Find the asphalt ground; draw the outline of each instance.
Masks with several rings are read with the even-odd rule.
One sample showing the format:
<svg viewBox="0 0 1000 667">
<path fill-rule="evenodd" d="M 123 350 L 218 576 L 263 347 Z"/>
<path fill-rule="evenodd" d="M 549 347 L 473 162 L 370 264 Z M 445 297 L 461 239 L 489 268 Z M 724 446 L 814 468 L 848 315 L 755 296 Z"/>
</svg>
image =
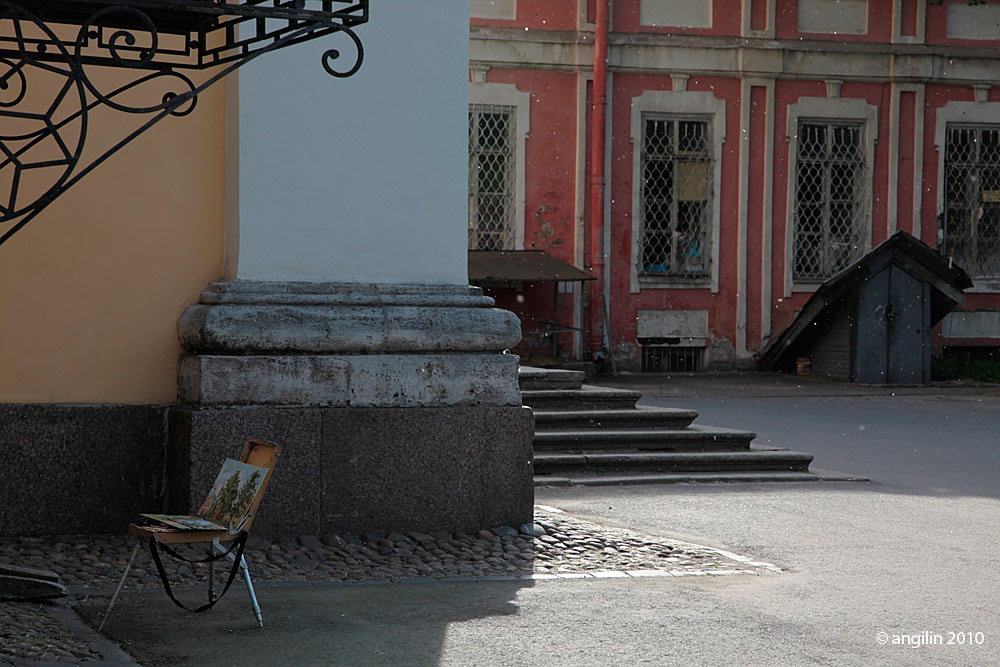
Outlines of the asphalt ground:
<svg viewBox="0 0 1000 667">
<path fill-rule="evenodd" d="M 817 454 L 817 465 L 871 477 L 871 483 L 727 484 L 603 488 L 538 488 L 535 501 L 602 524 L 724 548 L 780 566 L 784 573 L 717 577 L 464 581 L 417 583 L 274 585 L 258 588 L 266 627 L 257 630 L 244 598 L 233 592 L 210 614 L 188 615 L 170 606 L 159 592 L 126 594 L 105 630 L 142 664 L 381 665 L 927 665 L 990 665 L 1000 656 L 999 478 L 1000 401 L 994 388 L 871 389 L 792 379 L 792 383 L 743 376 L 701 377 L 686 383 L 682 378 L 639 378 L 631 384 L 647 394 L 644 401 L 700 409 L 699 423 L 755 429 L 762 440 Z M 85 616 L 94 617 L 105 603 L 96 597 L 80 606 Z"/>
</svg>

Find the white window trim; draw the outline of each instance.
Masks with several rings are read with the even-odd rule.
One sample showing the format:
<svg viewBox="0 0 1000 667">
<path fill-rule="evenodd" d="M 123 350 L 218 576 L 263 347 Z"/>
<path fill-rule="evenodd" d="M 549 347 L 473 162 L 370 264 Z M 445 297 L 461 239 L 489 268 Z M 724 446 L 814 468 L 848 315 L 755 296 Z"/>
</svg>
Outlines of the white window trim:
<svg viewBox="0 0 1000 667">
<path fill-rule="evenodd" d="M 878 107 L 858 98 L 802 97 L 797 103 L 787 106 L 786 139 L 789 149 L 788 161 L 785 233 L 786 245 L 785 249 L 784 294 L 786 299 L 794 292 L 814 292 L 819 283 L 810 282 L 796 285 L 793 280 L 794 258 L 794 214 L 795 204 L 798 136 L 797 131 L 800 119 L 807 120 L 862 122 L 865 142 L 865 176 L 861 198 L 862 204 L 865 208 L 861 233 L 864 245 L 862 255 L 871 250 L 872 221 L 873 178 L 875 169 L 875 147 L 878 131 Z"/>
<path fill-rule="evenodd" d="M 711 92 L 691 91 L 647 91 L 632 99 L 631 116 L 631 141 L 633 149 L 631 269 L 630 289 L 632 293 L 638 293 L 642 289 L 685 289 L 709 287 L 713 293 L 719 291 L 719 268 L 721 172 L 726 129 L 726 112 L 725 101 L 718 98 Z M 660 113 L 668 115 L 689 116 L 693 115 L 708 116 L 712 125 L 713 157 L 711 245 L 711 263 L 710 278 L 701 284 L 669 277 L 645 277 L 640 281 L 638 270 L 641 236 L 641 172 L 642 117 L 644 113 Z"/>
<path fill-rule="evenodd" d="M 894 0 L 893 17 L 893 43 L 920 44 L 925 41 L 926 5 L 926 0 L 917 0 L 917 5 L 915 9 L 917 22 L 916 31 L 917 35 L 902 35 L 901 31 L 902 9 L 902 4 L 904 0 Z"/>
<path fill-rule="evenodd" d="M 937 216 L 942 215 L 944 210 L 944 166 L 946 133 L 947 125 L 951 123 L 986 124 L 1000 124 L 1000 103 L 952 101 L 937 110 L 935 129 L 935 148 L 937 152 L 937 181 L 936 204 Z M 978 293 L 1000 293 L 1000 281 L 977 279 L 971 276 L 974 285 L 965 292 Z"/>
<path fill-rule="evenodd" d="M 776 4 L 773 2 L 767 2 L 766 7 L 766 25 L 764 29 L 755 30 L 751 28 L 752 22 L 752 0 L 747 0 L 742 3 L 742 11 L 741 32 L 744 37 L 751 37 L 773 39 L 775 35 L 775 22 Z"/>
<path fill-rule="evenodd" d="M 498 105 L 515 107 L 516 138 L 515 157 L 516 175 L 514 249 L 524 249 L 525 237 L 525 210 L 526 206 L 525 183 L 525 164 L 526 142 L 529 137 L 530 127 L 530 93 L 521 91 L 513 84 L 486 83 L 472 82 L 469 86 L 469 104 Z"/>
</svg>

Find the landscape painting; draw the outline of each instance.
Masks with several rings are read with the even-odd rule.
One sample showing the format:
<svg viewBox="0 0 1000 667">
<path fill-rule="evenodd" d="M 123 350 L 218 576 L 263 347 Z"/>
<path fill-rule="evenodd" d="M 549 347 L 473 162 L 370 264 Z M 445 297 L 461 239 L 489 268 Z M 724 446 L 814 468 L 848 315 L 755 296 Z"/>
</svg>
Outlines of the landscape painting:
<svg viewBox="0 0 1000 667">
<path fill-rule="evenodd" d="M 231 530 L 238 529 L 243 523 L 266 477 L 268 469 L 227 458 L 212 487 L 196 516 L 226 526 Z"/>
</svg>

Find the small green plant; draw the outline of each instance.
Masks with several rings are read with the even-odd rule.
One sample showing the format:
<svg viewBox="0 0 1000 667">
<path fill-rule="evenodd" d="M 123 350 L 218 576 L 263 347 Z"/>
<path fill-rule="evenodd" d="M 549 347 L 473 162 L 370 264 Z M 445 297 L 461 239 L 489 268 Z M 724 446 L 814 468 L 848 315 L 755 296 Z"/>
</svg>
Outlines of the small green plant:
<svg viewBox="0 0 1000 667">
<path fill-rule="evenodd" d="M 983 360 L 971 361 L 932 357 L 931 364 L 931 372 L 932 380 L 966 380 L 982 382 L 1000 383 L 1000 361 Z"/>
</svg>

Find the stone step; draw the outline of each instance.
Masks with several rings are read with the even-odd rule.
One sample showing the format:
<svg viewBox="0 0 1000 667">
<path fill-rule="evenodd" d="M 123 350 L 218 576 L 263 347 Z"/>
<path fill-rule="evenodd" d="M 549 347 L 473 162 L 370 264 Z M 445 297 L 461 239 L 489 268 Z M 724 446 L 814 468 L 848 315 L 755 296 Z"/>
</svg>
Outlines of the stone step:
<svg viewBox="0 0 1000 667">
<path fill-rule="evenodd" d="M 698 483 L 751 483 L 774 482 L 818 482 L 822 478 L 812 473 L 788 472 L 749 471 L 745 472 L 666 473 L 624 474 L 594 475 L 589 473 L 560 475 L 539 475 L 534 478 L 535 486 L 623 486 L 628 485 Z"/>
<path fill-rule="evenodd" d="M 686 409 L 638 407 L 630 410 L 534 411 L 536 431 L 560 430 L 578 430 L 612 429 L 616 430 L 629 429 L 652 430 L 657 428 L 675 430 L 682 429 L 690 425 L 698 416 L 696 411 Z"/>
<path fill-rule="evenodd" d="M 534 442 L 534 451 L 570 450 L 598 450 L 602 449 L 664 451 L 718 451 L 749 450 L 750 442 L 756 437 L 755 433 L 737 430 L 706 426 L 690 426 L 684 429 L 672 430 L 663 429 L 651 430 L 581 430 L 535 431 Z"/>
<path fill-rule="evenodd" d="M 643 473 L 709 473 L 724 472 L 757 473 L 765 472 L 806 473 L 813 458 L 811 454 L 781 450 L 754 450 L 731 452 L 625 452 L 604 450 L 582 453 L 548 452 L 537 452 L 533 458 L 535 476 L 546 475 L 563 476 L 568 473 L 617 475 Z"/>
<path fill-rule="evenodd" d="M 0 563 L 0 575 L 42 580 L 57 583 L 59 582 L 59 575 L 52 571 L 33 568 L 4 563 Z"/>
<path fill-rule="evenodd" d="M 536 410 L 545 411 L 617 410 L 635 409 L 635 404 L 642 395 L 635 391 L 583 385 L 580 389 L 570 390 L 534 390 L 522 391 L 522 403 Z"/>
<path fill-rule="evenodd" d="M 0 601 L 53 599 L 68 596 L 68 591 L 61 583 L 47 579 L 25 577 L 2 574 L 0 578 Z"/>
<path fill-rule="evenodd" d="M 583 385 L 586 376 L 583 371 L 578 371 L 558 369 L 550 369 L 525 366 L 520 366 L 518 372 L 519 386 L 522 391 L 541 390 L 558 390 L 562 389 L 577 390 Z"/>
</svg>

